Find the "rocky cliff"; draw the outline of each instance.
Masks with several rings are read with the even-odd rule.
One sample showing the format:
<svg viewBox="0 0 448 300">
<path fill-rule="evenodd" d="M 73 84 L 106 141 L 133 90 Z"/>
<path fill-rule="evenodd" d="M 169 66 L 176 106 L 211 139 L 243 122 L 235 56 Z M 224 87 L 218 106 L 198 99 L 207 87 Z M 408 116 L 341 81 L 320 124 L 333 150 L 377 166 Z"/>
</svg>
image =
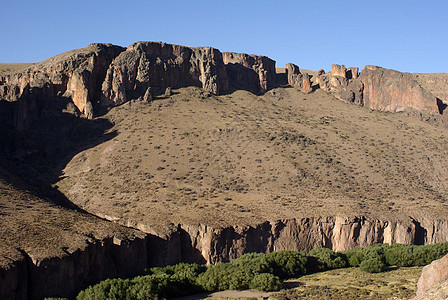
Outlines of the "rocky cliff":
<svg viewBox="0 0 448 300">
<path fill-rule="evenodd" d="M 276 75 L 275 61 L 265 56 L 257 55 L 250 55 L 242 53 L 224 52 L 223 54 L 223 58 L 231 84 L 234 88 L 239 89 L 247 90 L 257 94 L 264 93 L 275 86 L 277 74 Z"/>
<path fill-rule="evenodd" d="M 108 67 L 111 62 L 125 48 L 108 44 L 92 44 L 85 48 L 73 50 L 48 59 L 40 63 L 33 65 L 25 70 L 11 74 L 3 76 L 0 81 L 0 99 L 11 101 L 16 101 L 20 99 L 27 99 L 26 94 L 31 88 L 33 91 L 33 97 L 41 100 L 59 98 L 59 102 L 65 99 L 70 99 L 81 113 L 85 113 L 86 104 L 89 102 L 97 103 L 101 95 L 101 85 L 105 76 Z M 20 118 L 17 122 L 21 123 Z"/>
<path fill-rule="evenodd" d="M 311 77 L 306 73 L 301 74 L 299 67 L 291 63 L 287 63 L 285 68 L 288 80 L 288 84 L 291 86 L 296 88 L 306 94 L 310 93 L 314 90 L 312 88 Z"/>
<path fill-rule="evenodd" d="M 162 233 L 144 224 L 140 224 L 114 218 L 116 222 L 136 228 L 150 235 L 148 248 L 157 253 L 163 253 L 163 255 L 149 255 L 149 264 L 154 265 L 160 265 L 173 264 L 182 261 L 212 264 L 223 261 L 228 261 L 250 252 L 268 252 L 284 250 L 292 250 L 301 251 L 322 247 L 329 248 L 335 251 L 342 251 L 359 247 L 366 247 L 375 243 L 430 244 L 448 241 L 448 220 L 431 220 L 423 219 L 419 221 L 412 218 L 401 220 L 382 220 L 363 217 L 345 217 L 335 216 L 268 221 L 252 226 L 240 226 L 216 227 L 200 224 L 179 224 Z"/>
<path fill-rule="evenodd" d="M 147 248 L 147 235 L 136 230 L 123 227 L 80 211 L 61 207 L 39 197 L 30 191 L 16 178 L 0 169 L 0 205 L 1 209 L 0 228 L 0 299 L 41 299 L 47 296 L 73 297 L 81 289 L 92 283 L 110 277 L 135 275 L 138 271 L 147 266 L 149 250 Z"/>
<path fill-rule="evenodd" d="M 437 114 L 440 112 L 436 97 L 419 85 L 411 74 L 403 73 L 397 71 L 374 66 L 365 66 L 358 77 L 358 72 L 357 68 L 348 68 L 338 65 L 332 65 L 332 69 L 329 73 L 318 76 L 317 81 L 322 89 L 328 92 L 334 93 L 337 98 L 344 101 L 361 105 L 374 110 L 394 112 L 409 110 L 414 110 L 431 114 Z"/>
<path fill-rule="evenodd" d="M 108 106 L 121 104 L 131 99 L 135 99 L 144 95 L 148 87 L 164 90 L 168 87 L 176 88 L 188 86 L 198 86 L 214 94 L 220 94 L 228 90 L 229 84 L 221 52 L 211 47 L 188 47 L 163 43 L 151 42 L 139 42 L 131 45 L 110 64 L 102 88 L 102 104 Z"/>
</svg>

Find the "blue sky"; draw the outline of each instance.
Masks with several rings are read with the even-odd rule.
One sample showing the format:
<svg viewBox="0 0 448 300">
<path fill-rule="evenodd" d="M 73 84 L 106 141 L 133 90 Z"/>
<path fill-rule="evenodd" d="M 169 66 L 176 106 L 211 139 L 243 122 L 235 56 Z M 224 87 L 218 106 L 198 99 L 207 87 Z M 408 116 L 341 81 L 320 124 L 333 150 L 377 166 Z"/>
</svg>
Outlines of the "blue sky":
<svg viewBox="0 0 448 300">
<path fill-rule="evenodd" d="M 408 1 L 396 0 L 354 1 L 320 0 L 296 1 L 233 0 L 221 1 L 174 0 L 160 1 L 86 1 L 42 0 L 38 1 L 0 0 L 0 21 L 1 35 L 0 62 L 37 62 L 71 49 L 84 47 L 93 42 L 106 42 L 126 46 L 136 41 L 161 41 L 191 46 L 211 46 L 224 51 L 241 52 L 266 55 L 277 61 L 277 67 L 283 67 L 286 62 L 292 62 L 305 69 L 329 69 L 332 63 L 363 67 L 368 63 L 407 72 L 448 72 L 448 0 Z"/>
</svg>

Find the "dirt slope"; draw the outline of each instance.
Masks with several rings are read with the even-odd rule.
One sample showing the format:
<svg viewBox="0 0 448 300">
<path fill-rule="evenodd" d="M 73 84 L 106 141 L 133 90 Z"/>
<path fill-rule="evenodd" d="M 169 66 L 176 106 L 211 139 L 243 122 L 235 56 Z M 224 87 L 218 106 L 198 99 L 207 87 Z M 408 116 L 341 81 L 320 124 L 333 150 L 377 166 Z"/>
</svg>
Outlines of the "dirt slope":
<svg viewBox="0 0 448 300">
<path fill-rule="evenodd" d="M 132 102 L 113 109 L 103 117 L 115 124 L 111 130 L 116 131 L 117 136 L 102 144 L 79 153 L 65 167 L 57 186 L 71 201 L 92 213 L 125 223 L 141 223 L 151 226 L 164 226 L 169 223 L 206 224 L 216 225 L 253 224 L 263 221 L 308 216 L 345 215 L 362 215 L 386 218 L 399 218 L 407 216 L 430 216 L 434 218 L 447 216 L 448 172 L 446 168 L 448 149 L 447 130 L 399 113 L 383 113 L 344 103 L 319 90 L 307 96 L 290 88 L 275 89 L 260 97 L 244 91 L 218 97 L 209 95 L 198 88 L 183 88 L 167 99 L 156 99 L 153 103 Z"/>
</svg>

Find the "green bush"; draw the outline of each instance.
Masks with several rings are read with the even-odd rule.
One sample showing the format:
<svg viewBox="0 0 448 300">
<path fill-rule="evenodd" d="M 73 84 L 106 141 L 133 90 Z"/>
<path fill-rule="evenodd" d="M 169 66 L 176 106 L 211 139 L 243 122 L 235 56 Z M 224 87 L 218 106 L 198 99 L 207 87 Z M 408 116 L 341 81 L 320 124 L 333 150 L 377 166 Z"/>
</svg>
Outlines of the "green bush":
<svg viewBox="0 0 448 300">
<path fill-rule="evenodd" d="M 279 291 L 282 286 L 280 279 L 280 278 L 272 274 L 268 273 L 260 273 L 262 274 L 258 274 L 251 280 L 250 287 L 250 288 L 268 292 L 273 291 Z"/>
<path fill-rule="evenodd" d="M 308 256 L 314 257 L 315 259 L 308 257 L 310 262 L 309 265 L 310 269 L 314 271 L 320 271 L 339 268 L 343 268 L 347 266 L 346 257 L 340 253 L 337 253 L 327 248 L 317 248 L 308 252 Z"/>
<path fill-rule="evenodd" d="M 362 261 L 360 265 L 360 269 L 367 272 L 372 273 L 377 273 L 382 271 L 385 266 L 384 262 L 378 256 L 376 257 L 368 258 Z"/>
<path fill-rule="evenodd" d="M 307 256 L 302 252 L 283 250 L 285 251 L 272 252 L 266 255 L 266 260 L 269 265 L 272 269 L 274 275 L 284 279 L 291 278 L 306 274 L 306 267 L 308 260 Z"/>
<path fill-rule="evenodd" d="M 231 261 L 230 263 L 219 263 L 208 268 L 206 272 L 202 273 L 198 278 L 197 282 L 204 290 L 211 291 L 224 290 L 229 289 L 233 290 L 248 289 L 253 278 L 257 275 L 263 273 L 272 273 L 273 271 L 267 262 L 265 254 L 255 253 L 249 253 Z"/>
<path fill-rule="evenodd" d="M 345 255 L 346 259 L 346 260 L 351 267 L 359 267 L 359 266 L 364 259 L 365 254 L 363 248 L 356 248 L 354 249 L 345 251 L 340 254 Z"/>
</svg>

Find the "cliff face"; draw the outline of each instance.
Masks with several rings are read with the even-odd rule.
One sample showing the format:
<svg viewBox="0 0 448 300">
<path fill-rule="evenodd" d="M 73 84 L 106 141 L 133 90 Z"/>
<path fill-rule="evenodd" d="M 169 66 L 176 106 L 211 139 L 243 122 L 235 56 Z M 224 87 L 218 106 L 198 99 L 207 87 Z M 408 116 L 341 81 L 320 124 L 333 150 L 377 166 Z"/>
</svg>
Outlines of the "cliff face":
<svg viewBox="0 0 448 300">
<path fill-rule="evenodd" d="M 111 62 L 124 48 L 108 44 L 92 44 L 85 48 L 70 51 L 51 58 L 32 66 L 26 70 L 8 75 L 2 77 L 0 84 L 0 98 L 9 101 L 16 101 L 22 97 L 29 89 L 38 90 L 38 94 L 39 98 L 50 98 L 54 97 L 69 98 L 75 105 L 80 112 L 84 113 L 87 102 L 97 102 L 100 98 L 101 84 L 105 76 L 107 68 Z"/>
<path fill-rule="evenodd" d="M 143 224 L 133 224 L 133 226 L 149 234 L 148 240 L 150 252 L 149 257 L 149 265 L 159 265 L 174 264 L 182 261 L 212 264 L 223 261 L 228 261 L 250 252 L 268 252 L 284 250 L 306 251 L 315 248 L 323 247 L 338 251 L 342 251 L 359 247 L 366 247 L 375 243 L 430 244 L 448 241 L 448 220 L 422 220 L 418 221 L 411 218 L 407 220 L 381 220 L 362 217 L 337 217 L 323 217 L 281 220 L 261 223 L 254 226 L 234 226 L 218 228 L 202 224 L 196 225 L 180 224 L 162 235 L 154 231 L 150 227 Z M 119 223 L 130 225 L 130 221 L 118 220 Z"/>
<path fill-rule="evenodd" d="M 437 102 L 437 98 L 423 88 L 416 82 L 411 74 L 403 73 L 397 71 L 374 66 L 366 66 L 358 76 L 358 72 L 357 68 L 352 68 L 346 69 L 345 66 L 336 65 L 332 65 L 332 72 L 318 76 L 318 82 L 321 88 L 328 92 L 334 93 L 337 98 L 344 101 L 364 106 L 374 110 L 394 112 L 404 111 L 410 109 L 431 114 L 435 114 L 439 113 L 439 108 Z"/>
<path fill-rule="evenodd" d="M 277 74 L 276 75 L 275 61 L 265 56 L 257 55 L 250 55 L 242 53 L 224 52 L 223 55 L 223 59 L 226 66 L 231 85 L 238 89 L 247 90 L 257 94 L 264 93 L 275 86 Z"/>
<path fill-rule="evenodd" d="M 222 261 L 228 261 L 250 252 L 269 252 L 283 250 L 307 250 L 318 247 L 325 247 L 339 251 L 381 243 L 427 244 L 448 241 L 448 221 L 444 220 L 433 221 L 427 220 L 388 221 L 358 217 L 320 217 L 263 222 L 256 226 L 216 228 L 205 225 L 194 225 L 180 224 L 172 228 L 170 232 L 162 235 L 148 233 L 144 236 L 129 238 L 112 237 L 88 242 L 85 246 L 72 250 L 64 250 L 65 254 L 61 256 L 45 256 L 11 248 L 9 253 L 4 253 L 0 273 L 0 299 L 36 299 L 48 296 L 73 297 L 81 289 L 92 283 L 111 277 L 136 275 L 138 271 L 148 266 L 159 266 L 184 262 L 192 262 L 212 264 Z M 134 224 L 141 229 L 153 232 L 148 226 Z"/>
<path fill-rule="evenodd" d="M 220 94 L 228 90 L 229 84 L 221 52 L 211 47 L 190 47 L 154 42 L 138 42 L 130 46 L 113 61 L 109 67 L 102 88 L 102 104 L 107 106 L 121 104 L 144 94 L 148 87 L 163 89 L 169 87 L 176 88 L 188 86 L 198 86 L 214 94 Z"/>
</svg>

